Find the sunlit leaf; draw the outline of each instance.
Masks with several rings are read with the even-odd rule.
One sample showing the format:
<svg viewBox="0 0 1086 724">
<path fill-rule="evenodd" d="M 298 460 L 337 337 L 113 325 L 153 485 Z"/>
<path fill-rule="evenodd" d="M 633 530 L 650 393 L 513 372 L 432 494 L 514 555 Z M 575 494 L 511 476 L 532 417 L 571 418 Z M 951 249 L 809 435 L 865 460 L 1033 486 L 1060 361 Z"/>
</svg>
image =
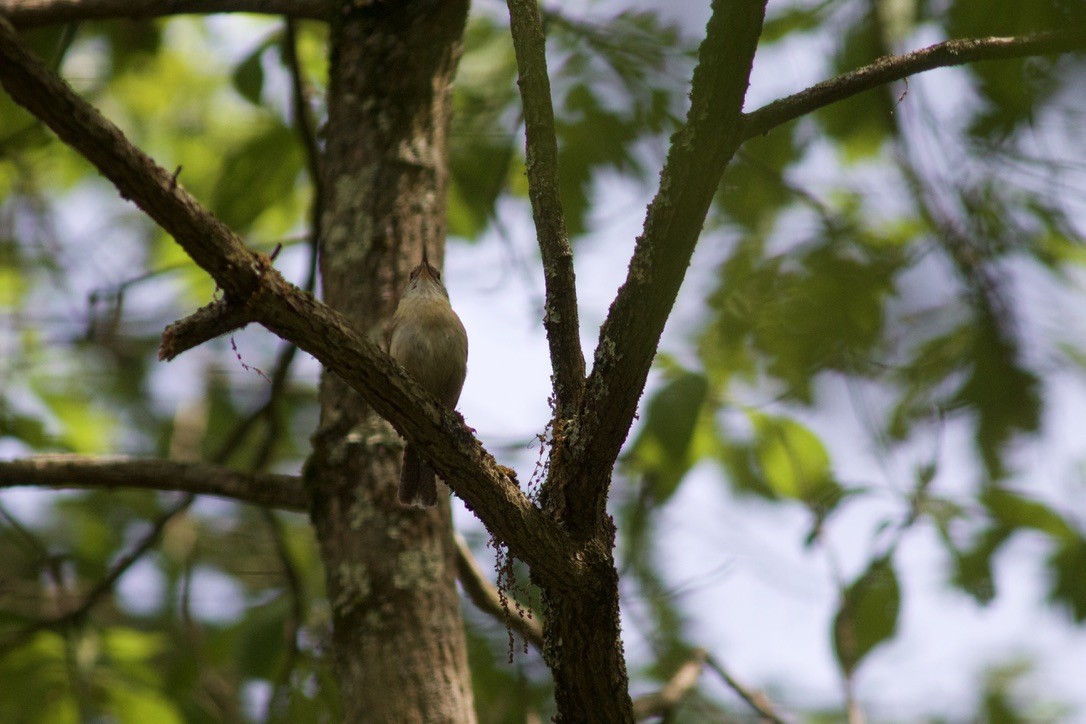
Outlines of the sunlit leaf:
<svg viewBox="0 0 1086 724">
<path fill-rule="evenodd" d="M 795 420 L 770 416 L 751 412 L 750 416 L 756 432 L 754 452 L 767 485 L 779 497 L 800 500 L 823 513 L 835 506 L 841 497 L 840 487 L 832 478 L 829 455 L 821 441 L 811 430 Z"/>
</svg>

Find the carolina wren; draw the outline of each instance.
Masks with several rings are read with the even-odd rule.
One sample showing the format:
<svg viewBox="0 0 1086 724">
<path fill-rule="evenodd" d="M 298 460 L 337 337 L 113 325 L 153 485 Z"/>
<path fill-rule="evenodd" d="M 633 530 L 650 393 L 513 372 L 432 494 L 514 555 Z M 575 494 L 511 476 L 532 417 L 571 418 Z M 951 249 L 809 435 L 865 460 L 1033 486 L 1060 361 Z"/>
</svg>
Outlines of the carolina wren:
<svg viewBox="0 0 1086 724">
<path fill-rule="evenodd" d="M 465 380 L 468 346 L 466 331 L 450 304 L 447 291 L 442 283 L 440 270 L 429 264 L 424 244 L 422 262 L 414 268 L 393 316 L 389 332 L 389 352 L 422 387 L 449 409 L 455 409 Z M 398 494 L 399 500 L 404 505 L 426 508 L 437 504 L 435 473 L 413 444 L 405 446 Z"/>
</svg>

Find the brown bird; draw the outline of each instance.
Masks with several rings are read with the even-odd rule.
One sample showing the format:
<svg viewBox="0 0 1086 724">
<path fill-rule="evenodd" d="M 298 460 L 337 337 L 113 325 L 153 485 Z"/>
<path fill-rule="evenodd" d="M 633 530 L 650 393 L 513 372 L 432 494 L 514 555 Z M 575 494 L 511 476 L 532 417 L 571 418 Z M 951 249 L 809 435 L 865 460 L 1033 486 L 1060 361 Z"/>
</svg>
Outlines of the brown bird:
<svg viewBox="0 0 1086 724">
<path fill-rule="evenodd" d="M 450 304 L 447 291 L 442 283 L 440 270 L 429 264 L 424 244 L 422 262 L 413 269 L 392 320 L 389 335 L 389 352 L 420 385 L 450 410 L 456 407 L 465 380 L 468 346 L 466 331 Z M 401 504 L 425 508 L 437 505 L 437 489 L 434 471 L 413 444 L 405 446 L 398 496 Z"/>
</svg>

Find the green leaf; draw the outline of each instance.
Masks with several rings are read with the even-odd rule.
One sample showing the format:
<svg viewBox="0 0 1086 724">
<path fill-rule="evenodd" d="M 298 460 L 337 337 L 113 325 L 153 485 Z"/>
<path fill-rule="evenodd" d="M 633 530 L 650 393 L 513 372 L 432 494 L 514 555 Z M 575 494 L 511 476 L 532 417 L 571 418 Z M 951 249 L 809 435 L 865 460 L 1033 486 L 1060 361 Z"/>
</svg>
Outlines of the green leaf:
<svg viewBox="0 0 1086 724">
<path fill-rule="evenodd" d="M 260 105 L 264 79 L 264 75 L 262 63 L 262 57 L 268 46 L 267 43 L 262 43 L 236 66 L 231 77 L 232 84 L 239 94 L 254 105 Z"/>
<path fill-rule="evenodd" d="M 766 483 L 777 496 L 802 501 L 824 513 L 834 507 L 841 498 L 841 487 L 832 479 L 829 455 L 820 439 L 806 427 L 795 420 L 752 412 L 748 414 L 754 426 L 756 435 L 754 451 Z"/>
<path fill-rule="evenodd" d="M 992 601 L 996 595 L 995 581 L 991 569 L 991 560 L 995 554 L 1011 535 L 1012 530 L 1004 526 L 997 525 L 985 530 L 969 550 L 962 552 L 952 549 L 955 565 L 955 570 L 952 582 L 975 599 L 979 604 L 984 605 Z"/>
<path fill-rule="evenodd" d="M 302 154 L 292 130 L 278 121 L 269 123 L 239 146 L 230 150 L 222 162 L 221 172 L 212 194 L 212 208 L 219 217 L 236 231 L 244 231 L 267 209 L 291 195 L 302 167 Z"/>
<path fill-rule="evenodd" d="M 784 170 L 801 156 L 803 148 L 796 138 L 796 124 L 786 124 L 763 136 L 756 137 L 746 142 L 722 175 L 718 195 L 721 209 L 727 213 L 728 218 L 751 230 L 770 230 L 779 211 L 801 198 L 784 180 Z"/>
<path fill-rule="evenodd" d="M 1004 137 L 1019 127 L 1032 121 L 1042 105 L 1054 99 L 1061 88 L 1060 77 L 1071 77 L 1082 72 L 1082 61 L 1073 55 L 1060 60 L 1040 58 L 1010 59 L 997 63 L 978 63 L 964 66 L 978 81 L 978 89 L 985 102 L 979 105 L 970 129 L 974 135 L 995 138 Z M 1086 21 L 1083 3 L 1073 0 L 1037 0 L 1008 4 L 998 12 L 993 12 L 990 3 L 973 0 L 954 0 L 945 19 L 947 36 L 954 37 L 1010 36 L 1067 27 L 1081 27 Z"/>
<path fill-rule="evenodd" d="M 144 662 L 162 652 L 166 645 L 166 639 L 162 634 L 150 633 L 131 628 L 117 626 L 109 629 L 103 633 L 103 645 L 111 660 L 120 663 L 130 664 Z"/>
<path fill-rule="evenodd" d="M 125 724 L 144 724 L 151 722 L 158 724 L 181 724 L 185 721 L 176 705 L 164 695 L 150 688 L 131 686 L 122 681 L 118 681 L 108 691 L 113 716 L 105 720 Z"/>
<path fill-rule="evenodd" d="M 248 678 L 274 678 L 282 664 L 284 650 L 283 641 L 283 633 L 291 605 L 288 594 L 284 594 L 265 605 L 250 608 L 240 626 L 237 664 L 241 673 Z"/>
<path fill-rule="evenodd" d="M 1031 500 L 1016 493 L 1002 488 L 992 488 L 983 493 L 981 501 L 995 518 L 1008 527 L 1013 528 L 1031 528 L 1048 534 L 1057 539 L 1068 541 L 1076 540 L 1076 532 L 1065 519 L 1049 507 L 1035 500 Z"/>
<path fill-rule="evenodd" d="M 1086 552 L 1086 539 L 1077 537 L 1067 541 L 1053 554 L 1048 563 L 1054 574 L 1049 593 L 1049 600 L 1064 606 L 1072 616 L 1075 622 L 1081 624 L 1086 622 Z"/>
<path fill-rule="evenodd" d="M 733 374 L 763 370 L 786 385 L 785 396 L 810 404 L 815 372 L 825 369 L 867 374 L 875 370 L 867 363 L 880 346 L 885 320 L 885 301 L 892 292 L 894 275 L 902 265 L 901 252 L 846 235 L 839 238 L 820 239 L 804 249 L 764 258 L 761 241 L 745 241 L 722 267 L 719 287 L 709 300 L 716 314 L 702 341 L 701 355 L 714 378 L 726 380 Z"/>
<path fill-rule="evenodd" d="M 1020 365 L 1018 349 L 1013 339 L 1001 330 L 995 321 L 988 319 L 977 325 L 971 351 L 972 372 L 954 400 L 976 409 L 978 416 L 976 438 L 977 444 L 990 475 L 996 479 L 1004 474 L 1002 459 L 1003 449 L 1015 432 L 1031 432 L 1037 430 L 1040 422 L 1040 382 L 1036 375 Z"/>
<path fill-rule="evenodd" d="M 867 654 L 879 644 L 893 636 L 896 630 L 901 600 L 900 588 L 890 558 L 884 557 L 873 561 L 866 571 L 846 589 L 834 621 L 834 648 L 840 666 L 846 674 L 851 674 Z"/>
<path fill-rule="evenodd" d="M 632 464 L 641 472 L 650 478 L 655 499 L 661 503 L 671 496 L 694 461 L 691 449 L 695 432 L 709 389 L 707 377 L 697 373 L 681 371 L 656 393 L 648 405 L 645 424 L 634 445 L 630 456 Z"/>
</svg>

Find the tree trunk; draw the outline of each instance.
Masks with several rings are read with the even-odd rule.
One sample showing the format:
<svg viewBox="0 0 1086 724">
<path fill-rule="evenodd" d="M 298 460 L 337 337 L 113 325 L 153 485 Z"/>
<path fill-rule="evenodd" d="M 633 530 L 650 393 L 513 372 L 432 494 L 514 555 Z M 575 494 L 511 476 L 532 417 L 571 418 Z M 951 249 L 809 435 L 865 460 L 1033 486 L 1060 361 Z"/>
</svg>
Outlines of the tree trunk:
<svg viewBox="0 0 1086 724">
<path fill-rule="evenodd" d="M 614 527 L 608 517 L 599 534 L 581 547 L 587 570 L 583 580 L 558 590 L 541 583 L 544 620 L 544 657 L 554 676 L 558 721 L 570 724 L 577 722 L 633 722 L 633 716 L 620 623 L 618 577 L 613 558 Z"/>
<path fill-rule="evenodd" d="M 403 444 L 395 432 L 338 378 L 326 373 L 321 381 L 321 421 L 306 474 L 312 515 L 320 547 L 333 619 L 333 653 L 338 671 L 344 722 L 475 722 L 465 638 L 455 578 L 455 551 L 448 500 L 428 512 L 402 508 L 395 498 Z M 451 104 L 451 82 L 459 56 L 468 3 L 456 0 L 437 3 L 343 3 L 345 12 L 332 26 L 327 146 L 323 166 L 321 269 L 325 301 L 350 317 L 360 331 L 379 330 L 394 309 L 410 268 L 420 260 L 424 243 L 435 263 L 443 257 L 447 168 L 447 133 Z"/>
</svg>

